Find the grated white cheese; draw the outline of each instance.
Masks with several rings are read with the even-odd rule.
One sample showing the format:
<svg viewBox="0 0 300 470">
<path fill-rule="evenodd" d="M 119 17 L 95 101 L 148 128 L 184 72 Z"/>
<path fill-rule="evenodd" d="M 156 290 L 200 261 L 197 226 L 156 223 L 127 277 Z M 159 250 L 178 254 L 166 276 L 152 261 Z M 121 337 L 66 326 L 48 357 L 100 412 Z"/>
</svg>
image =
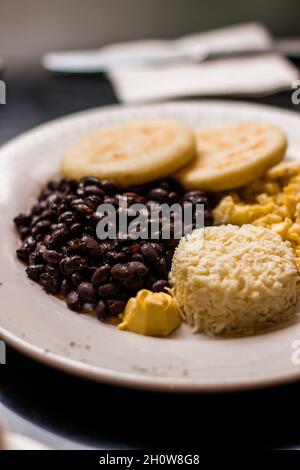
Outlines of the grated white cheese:
<svg viewBox="0 0 300 470">
<path fill-rule="evenodd" d="M 174 254 L 170 277 L 170 281 L 181 310 L 183 318 L 197 331 L 203 331 L 209 334 L 251 334 L 258 329 L 281 321 L 292 315 L 296 303 L 299 278 L 294 256 L 289 242 L 284 242 L 278 234 L 266 228 L 249 225 L 238 226 L 224 225 L 195 230 L 189 235 L 181 240 Z"/>
</svg>

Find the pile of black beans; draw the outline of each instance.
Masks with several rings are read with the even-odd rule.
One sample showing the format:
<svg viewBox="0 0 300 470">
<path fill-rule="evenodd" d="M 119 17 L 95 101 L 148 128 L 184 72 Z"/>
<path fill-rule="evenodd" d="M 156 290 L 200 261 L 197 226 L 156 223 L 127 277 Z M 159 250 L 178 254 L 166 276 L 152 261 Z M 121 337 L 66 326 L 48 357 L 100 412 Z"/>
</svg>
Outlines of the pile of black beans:
<svg viewBox="0 0 300 470">
<path fill-rule="evenodd" d="M 213 195 L 197 191 L 185 192 L 179 184 L 171 178 L 124 190 L 111 180 L 100 180 L 94 177 L 85 177 L 78 181 L 72 180 L 51 181 L 42 189 L 37 202 L 28 213 L 19 215 L 13 220 L 22 240 L 22 245 L 16 252 L 19 259 L 28 265 L 26 271 L 29 278 L 41 284 L 47 293 L 64 296 L 69 309 L 81 312 L 95 309 L 97 317 L 101 320 L 108 316 L 115 316 L 122 312 L 128 299 L 133 296 L 141 289 L 145 288 L 155 292 L 163 291 L 168 285 L 168 274 L 170 270 L 173 254 L 179 239 L 134 240 L 121 238 L 112 240 L 98 240 L 95 229 L 100 218 L 95 209 L 102 203 L 111 203 L 118 209 L 119 195 L 126 196 L 128 204 L 141 203 L 148 205 L 152 203 L 190 203 L 194 205 L 202 203 L 205 205 L 205 226 L 213 223 L 211 208 L 214 204 Z"/>
</svg>

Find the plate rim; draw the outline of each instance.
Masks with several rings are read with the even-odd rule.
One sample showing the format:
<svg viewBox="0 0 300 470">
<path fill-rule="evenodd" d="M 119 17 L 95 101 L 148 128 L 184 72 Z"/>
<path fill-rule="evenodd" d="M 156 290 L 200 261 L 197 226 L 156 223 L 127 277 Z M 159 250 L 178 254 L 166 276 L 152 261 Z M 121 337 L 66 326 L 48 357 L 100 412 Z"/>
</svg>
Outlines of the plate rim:
<svg viewBox="0 0 300 470">
<path fill-rule="evenodd" d="M 220 381 L 214 380 L 199 381 L 194 379 L 180 378 L 156 377 L 127 372 L 115 371 L 101 367 L 88 364 L 51 352 L 46 352 L 41 348 L 21 338 L 0 325 L 0 338 L 13 348 L 38 362 L 67 373 L 89 380 L 104 383 L 110 385 L 134 389 L 170 393 L 216 393 L 242 391 L 276 386 L 300 380 L 300 368 L 286 373 L 280 372 L 272 374 L 267 377 L 247 377 Z M 202 100 L 183 100 L 132 106 L 128 105 L 116 104 L 86 109 L 47 121 L 24 132 L 0 146 L 0 157 L 4 153 L 25 140 L 33 138 L 44 130 L 50 130 L 58 124 L 66 123 L 86 115 L 93 115 L 99 112 L 123 110 L 140 110 L 166 107 L 170 108 L 206 106 L 220 106 L 234 108 L 248 107 L 253 110 L 280 113 L 283 119 L 287 117 L 296 119 L 300 119 L 296 111 L 280 108 L 276 106 L 252 103 L 238 100 L 200 99 Z"/>
<path fill-rule="evenodd" d="M 0 338 L 7 342 L 7 344 L 19 352 L 38 362 L 61 372 L 91 381 L 111 386 L 151 392 L 159 392 L 179 394 L 184 393 L 190 394 L 221 393 L 225 393 L 256 390 L 295 382 L 300 379 L 300 370 L 290 373 L 283 374 L 283 373 L 271 375 L 267 378 L 248 377 L 241 379 L 230 379 L 230 381 L 217 382 L 212 381 L 200 382 L 183 378 L 176 378 L 173 383 L 170 378 L 148 376 L 125 372 L 116 372 L 96 366 L 90 365 L 50 352 L 46 352 L 43 349 L 29 343 L 4 329 L 0 325 Z"/>
</svg>

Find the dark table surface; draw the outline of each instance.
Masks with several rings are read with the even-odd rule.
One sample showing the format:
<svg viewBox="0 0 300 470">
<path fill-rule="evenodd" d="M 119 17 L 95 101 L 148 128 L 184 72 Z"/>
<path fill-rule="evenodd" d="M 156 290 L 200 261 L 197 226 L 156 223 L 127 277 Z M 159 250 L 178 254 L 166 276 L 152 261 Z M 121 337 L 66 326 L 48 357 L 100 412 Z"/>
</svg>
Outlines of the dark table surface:
<svg viewBox="0 0 300 470">
<path fill-rule="evenodd" d="M 57 447 L 62 448 L 65 437 L 78 444 L 99 448 L 134 448 L 195 446 L 199 448 L 212 446 L 233 447 L 237 445 L 248 448 L 257 447 L 300 447 L 300 429 L 298 423 L 300 416 L 299 398 L 300 394 L 300 383 L 258 391 L 213 395 L 171 395 L 114 388 L 73 377 L 40 364 L 8 348 L 6 366 L 0 366 L 0 405 L 7 412 L 19 417 L 21 422 L 35 425 L 40 432 L 46 429 L 57 436 Z M 26 130 L 51 119 L 84 109 L 116 103 L 117 99 L 109 82 L 102 76 L 50 76 L 41 71 L 36 74 L 15 77 L 4 74 L 7 90 L 7 105 L 0 105 L 0 144 Z M 292 104 L 291 91 L 261 98 L 252 98 L 247 101 L 282 107 L 299 112 L 300 108 Z M 26 425 L 22 430 L 26 434 Z M 15 425 L 13 430 L 19 432 Z"/>
</svg>

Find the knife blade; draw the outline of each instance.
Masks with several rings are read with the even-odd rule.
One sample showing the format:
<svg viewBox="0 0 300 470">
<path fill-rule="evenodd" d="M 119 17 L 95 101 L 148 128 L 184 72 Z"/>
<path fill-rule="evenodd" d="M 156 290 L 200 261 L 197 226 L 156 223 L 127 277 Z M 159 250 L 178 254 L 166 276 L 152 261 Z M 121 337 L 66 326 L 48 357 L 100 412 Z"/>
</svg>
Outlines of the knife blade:
<svg viewBox="0 0 300 470">
<path fill-rule="evenodd" d="M 296 58 L 300 58 L 300 38 L 275 41 L 271 47 L 263 48 L 249 48 L 215 51 L 210 52 L 198 47 L 193 48 L 188 51 L 182 51 L 172 48 L 164 48 L 159 51 L 134 51 L 133 47 L 129 51 L 111 52 L 110 50 L 102 49 L 69 51 L 53 52 L 45 54 L 42 58 L 42 66 L 49 71 L 59 73 L 96 73 L 105 72 L 113 68 L 117 68 L 135 66 L 160 65 L 166 65 L 176 62 L 183 62 L 200 63 L 209 60 L 229 59 L 274 53 Z"/>
</svg>

